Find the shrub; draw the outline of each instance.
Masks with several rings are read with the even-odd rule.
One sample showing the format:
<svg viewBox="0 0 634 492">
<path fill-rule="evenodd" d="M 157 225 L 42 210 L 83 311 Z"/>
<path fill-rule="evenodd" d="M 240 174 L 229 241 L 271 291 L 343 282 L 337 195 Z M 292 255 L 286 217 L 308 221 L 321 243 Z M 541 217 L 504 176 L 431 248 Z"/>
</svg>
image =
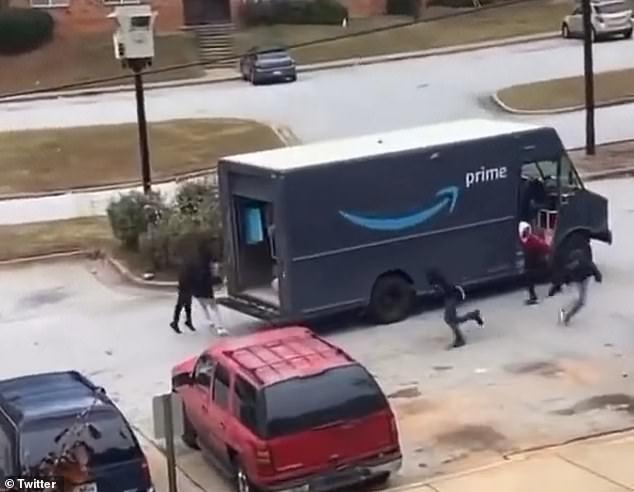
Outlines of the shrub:
<svg viewBox="0 0 634 492">
<path fill-rule="evenodd" d="M 222 260 L 222 231 L 217 188 L 211 183 L 204 180 L 183 183 L 178 189 L 173 201 L 169 205 L 168 209 L 162 211 L 158 220 L 152 224 L 145 223 L 138 240 L 140 253 L 156 271 L 177 267 L 183 260 L 199 254 L 201 247 L 209 251 L 214 261 L 218 262 Z M 140 219 L 138 212 L 135 216 Z M 139 199 L 135 196 L 133 201 Z"/>
<path fill-rule="evenodd" d="M 23 53 L 36 49 L 52 39 L 54 28 L 54 21 L 51 15 L 47 11 L 38 9 L 16 8 L 0 9 L 0 54 L 10 55 Z"/>
<path fill-rule="evenodd" d="M 245 22 L 249 25 L 298 24 L 340 24 L 348 15 L 347 9 L 336 0 L 271 0 L 269 1 L 250 1 L 245 4 L 243 13 Z"/>
<path fill-rule="evenodd" d="M 110 202 L 107 208 L 107 213 L 113 234 L 122 244 L 128 250 L 139 251 L 139 240 L 142 234 L 146 232 L 148 228 L 148 223 L 162 221 L 161 216 L 167 212 L 164 202 L 160 194 L 154 193 L 147 196 L 138 192 L 130 192 L 115 199 Z"/>
</svg>

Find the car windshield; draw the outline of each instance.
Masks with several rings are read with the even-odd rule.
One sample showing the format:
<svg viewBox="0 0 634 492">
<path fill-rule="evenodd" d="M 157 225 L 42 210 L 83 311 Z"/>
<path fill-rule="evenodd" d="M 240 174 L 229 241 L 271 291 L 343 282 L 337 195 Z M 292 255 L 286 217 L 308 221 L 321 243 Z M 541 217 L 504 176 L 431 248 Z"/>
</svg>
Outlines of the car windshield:
<svg viewBox="0 0 634 492">
<path fill-rule="evenodd" d="M 63 448 L 75 448 L 69 455 L 74 459 L 83 460 L 89 469 L 140 457 L 141 452 L 128 425 L 117 413 L 100 411 L 91 413 L 89 418 L 81 428 L 79 436 L 74 432 L 65 434 L 55 443 L 56 437 L 75 422 L 75 416 L 59 418 L 38 420 L 26 425 L 22 433 L 20 451 L 22 459 L 22 466 L 26 467 L 30 473 L 37 473 L 37 467 L 51 452 L 58 456 Z"/>
<path fill-rule="evenodd" d="M 265 388 L 264 393 L 266 421 L 266 438 L 272 438 L 299 432 L 341 421 L 347 421 L 364 417 L 386 408 L 387 402 L 382 392 L 370 374 L 361 366 L 356 364 L 332 369 L 316 375 L 284 381 Z"/>
<path fill-rule="evenodd" d="M 629 10 L 627 6 L 623 3 L 609 3 L 611 4 L 597 5 L 595 6 L 596 12 L 600 14 L 612 14 L 621 13 Z"/>
</svg>

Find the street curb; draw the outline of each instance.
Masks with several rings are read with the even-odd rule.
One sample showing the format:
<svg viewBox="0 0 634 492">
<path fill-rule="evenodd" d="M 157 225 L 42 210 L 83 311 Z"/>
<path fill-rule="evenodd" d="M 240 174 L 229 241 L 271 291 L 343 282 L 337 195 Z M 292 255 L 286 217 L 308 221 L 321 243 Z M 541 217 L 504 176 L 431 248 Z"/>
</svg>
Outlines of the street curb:
<svg viewBox="0 0 634 492">
<path fill-rule="evenodd" d="M 39 255 L 21 257 L 3 260 L 0 260 L 0 267 L 9 267 L 17 265 L 39 262 L 45 262 L 72 259 L 82 257 L 90 257 L 96 254 L 94 251 L 89 250 L 73 249 L 75 250 L 62 251 Z"/>
<path fill-rule="evenodd" d="M 142 189 L 142 183 L 138 181 L 128 181 L 124 182 L 94 186 L 83 186 L 51 191 L 14 193 L 10 194 L 0 194 L 0 201 L 30 199 L 47 198 L 65 195 L 83 193 L 95 193 L 105 191 L 113 191 L 134 188 Z M 216 168 L 177 174 L 170 177 L 161 178 L 152 181 L 152 185 L 161 185 L 173 182 L 177 184 L 193 179 L 209 177 L 213 179 L 216 175 Z M 254 120 L 243 120 L 254 122 L 267 127 L 271 129 L 285 146 L 300 145 L 301 141 L 289 127 L 282 125 L 272 124 Z"/>
<path fill-rule="evenodd" d="M 474 43 L 416 51 L 376 56 L 354 58 L 297 66 L 298 73 L 337 69 L 362 65 L 368 65 L 451 54 L 461 53 L 519 44 L 542 41 L 560 37 L 560 32 L 547 32 L 536 34 L 512 37 Z M 127 92 L 134 90 L 134 85 L 103 87 L 74 91 L 45 92 L 40 94 L 8 97 L 0 97 L 0 103 L 15 103 L 51 99 L 93 96 L 97 95 Z M 146 91 L 206 85 L 242 80 L 240 74 L 210 79 L 201 78 L 163 83 L 150 83 L 145 86 Z"/>
<path fill-rule="evenodd" d="M 499 96 L 500 90 L 491 95 L 492 101 L 504 111 L 516 115 L 552 115 L 585 110 L 585 105 L 574 106 L 545 110 L 525 110 L 513 108 L 504 102 Z M 628 96 L 630 97 L 619 98 L 598 103 L 595 104 L 595 108 L 602 108 L 615 106 L 629 104 L 634 102 L 634 96 Z"/>
<path fill-rule="evenodd" d="M 101 252 L 102 259 L 122 277 L 128 282 L 140 287 L 158 290 L 172 290 L 176 288 L 178 284 L 174 281 L 168 281 L 146 280 L 134 274 L 121 262 L 110 255 L 103 252 Z"/>
</svg>

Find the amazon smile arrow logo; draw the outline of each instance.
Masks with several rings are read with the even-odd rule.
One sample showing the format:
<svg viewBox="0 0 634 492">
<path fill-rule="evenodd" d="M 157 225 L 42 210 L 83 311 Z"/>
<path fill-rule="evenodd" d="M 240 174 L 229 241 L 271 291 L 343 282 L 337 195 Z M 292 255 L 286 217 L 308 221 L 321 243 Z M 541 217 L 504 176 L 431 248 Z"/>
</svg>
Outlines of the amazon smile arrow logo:
<svg viewBox="0 0 634 492">
<path fill-rule="evenodd" d="M 384 231 L 395 231 L 410 228 L 421 224 L 429 220 L 448 207 L 449 214 L 453 212 L 458 198 L 459 191 L 456 185 L 439 190 L 436 194 L 437 201 L 432 205 L 422 210 L 410 214 L 393 217 L 382 217 L 358 215 L 343 211 L 339 211 L 339 214 L 352 223 L 358 226 L 369 229 Z"/>
</svg>

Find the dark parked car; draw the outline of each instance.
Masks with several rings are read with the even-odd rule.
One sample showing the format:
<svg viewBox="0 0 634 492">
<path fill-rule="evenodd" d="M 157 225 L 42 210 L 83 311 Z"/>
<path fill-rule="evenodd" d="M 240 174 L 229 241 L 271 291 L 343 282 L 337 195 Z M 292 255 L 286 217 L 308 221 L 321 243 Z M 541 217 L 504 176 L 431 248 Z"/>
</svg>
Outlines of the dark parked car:
<svg viewBox="0 0 634 492">
<path fill-rule="evenodd" d="M 297 77 L 296 70 L 296 65 L 294 60 L 285 48 L 277 47 L 272 48 L 253 48 L 243 55 L 240 60 L 240 72 L 244 80 L 248 80 L 255 85 L 262 82 L 285 81 L 295 81 Z"/>
<path fill-rule="evenodd" d="M 84 492 L 153 492 L 153 487 L 146 459 L 129 425 L 120 411 L 103 390 L 78 373 L 71 371 L 31 375 L 0 381 L 0 478 L 20 476 L 27 478 L 60 477 L 64 479 L 63 490 L 80 490 Z"/>
</svg>

